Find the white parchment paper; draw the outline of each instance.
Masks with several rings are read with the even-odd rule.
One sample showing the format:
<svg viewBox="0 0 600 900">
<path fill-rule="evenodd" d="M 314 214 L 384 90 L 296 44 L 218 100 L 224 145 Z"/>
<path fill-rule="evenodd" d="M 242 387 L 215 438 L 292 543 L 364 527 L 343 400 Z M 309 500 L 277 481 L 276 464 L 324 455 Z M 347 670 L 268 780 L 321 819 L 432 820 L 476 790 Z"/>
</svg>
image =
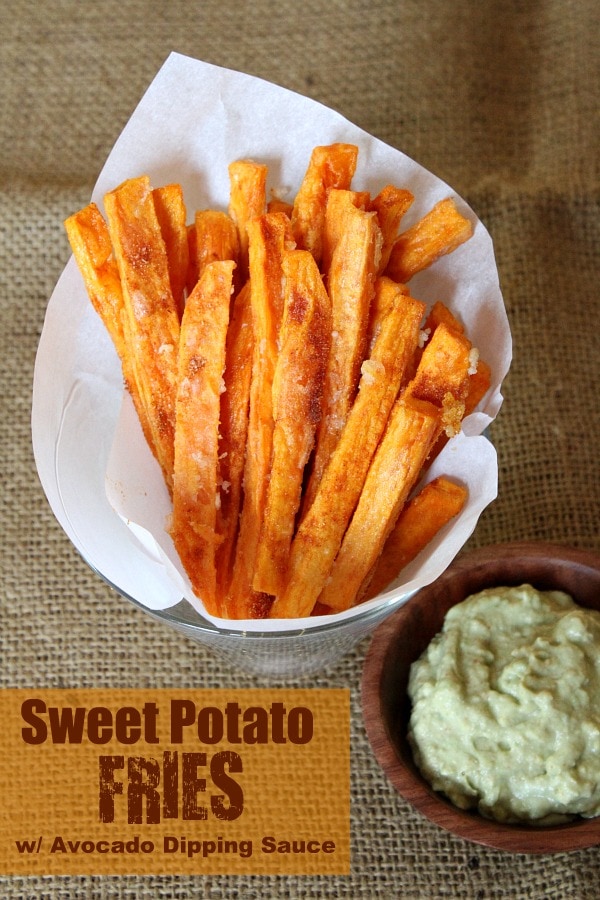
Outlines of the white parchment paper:
<svg viewBox="0 0 600 900">
<path fill-rule="evenodd" d="M 112 149 L 91 196 L 102 209 L 103 195 L 127 178 L 148 174 L 154 187 L 174 181 L 182 185 L 190 222 L 197 208 L 227 208 L 229 193 L 228 163 L 238 158 L 251 158 L 269 164 L 268 189 L 293 200 L 315 145 L 343 141 L 359 145 L 359 160 L 353 186 L 375 193 L 388 182 L 411 189 L 416 199 L 402 226 L 407 227 L 444 197 L 453 196 L 460 210 L 473 221 L 476 230 L 470 241 L 412 280 L 411 293 L 428 304 L 441 299 L 461 318 L 472 341 L 493 370 L 493 385 L 477 411 L 465 420 L 462 433 L 448 444 L 426 477 L 444 473 L 467 483 L 470 498 L 463 512 L 403 574 L 402 581 L 381 597 L 411 592 L 439 576 L 470 536 L 482 511 L 497 496 L 497 462 L 495 449 L 482 434 L 502 406 L 501 384 L 511 362 L 511 338 L 489 234 L 466 203 L 449 186 L 402 153 L 376 139 L 330 109 L 268 82 L 172 53 L 159 72 Z M 35 365 L 32 419 L 33 448 L 40 479 L 57 520 L 86 561 L 122 593 L 155 610 L 168 608 L 185 598 L 208 619 L 202 603 L 193 593 L 164 527 L 171 504 L 159 470 L 146 445 L 129 398 L 124 396 L 119 362 L 103 326 L 91 306 L 73 259 L 69 261 L 50 299 Z M 306 627 L 358 614 L 351 610 L 333 617 L 287 621 L 226 622 L 229 629 L 270 631 Z M 384 602 L 377 597 L 360 608 Z"/>
</svg>

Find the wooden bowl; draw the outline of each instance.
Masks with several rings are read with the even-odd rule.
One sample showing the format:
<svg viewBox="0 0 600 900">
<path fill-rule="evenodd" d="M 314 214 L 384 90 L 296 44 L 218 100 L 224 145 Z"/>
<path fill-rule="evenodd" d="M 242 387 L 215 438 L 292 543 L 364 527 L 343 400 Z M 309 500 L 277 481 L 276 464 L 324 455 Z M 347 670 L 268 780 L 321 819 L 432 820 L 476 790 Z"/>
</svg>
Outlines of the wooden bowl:
<svg viewBox="0 0 600 900">
<path fill-rule="evenodd" d="M 570 823 L 543 827 L 503 824 L 487 820 L 476 812 L 460 810 L 442 795 L 431 788 L 416 768 L 407 738 L 410 703 L 407 694 L 409 669 L 441 627 L 448 609 L 472 594 L 488 587 L 528 583 L 541 590 L 559 589 L 569 593 L 579 605 L 600 610 L 600 555 L 591 552 L 548 543 L 510 543 L 487 547 L 460 558 L 435 582 L 421 590 L 376 630 L 367 654 L 362 681 L 362 706 L 367 733 L 377 760 L 398 792 L 419 811 L 439 826 L 469 841 L 502 850 L 528 854 L 562 852 L 600 845 L 600 816 L 592 819 L 579 818 Z"/>
</svg>

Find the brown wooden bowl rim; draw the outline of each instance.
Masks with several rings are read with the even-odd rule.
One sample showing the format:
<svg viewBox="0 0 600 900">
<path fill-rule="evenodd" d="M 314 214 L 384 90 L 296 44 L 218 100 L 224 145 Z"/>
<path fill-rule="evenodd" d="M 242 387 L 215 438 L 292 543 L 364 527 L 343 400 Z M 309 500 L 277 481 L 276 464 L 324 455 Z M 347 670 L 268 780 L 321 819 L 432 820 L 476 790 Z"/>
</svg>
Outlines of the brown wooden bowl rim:
<svg viewBox="0 0 600 900">
<path fill-rule="evenodd" d="M 378 627 L 373 636 L 366 656 L 361 683 L 361 700 L 366 732 L 376 759 L 397 792 L 422 814 L 439 826 L 469 841 L 496 849 L 528 854 L 566 852 L 600 845 L 600 816 L 590 819 L 581 818 L 565 824 L 550 826 L 511 825 L 488 820 L 475 811 L 461 810 L 429 785 L 413 763 L 405 733 L 400 739 L 410 759 L 402 758 L 396 741 L 386 723 L 381 690 L 383 673 L 391 663 L 394 639 L 422 599 L 443 588 L 453 580 L 467 575 L 474 581 L 500 560 L 532 565 L 534 570 L 547 569 L 552 561 L 559 571 L 580 566 L 584 576 L 587 571 L 600 579 L 600 555 L 593 551 L 556 543 L 520 541 L 490 545 L 468 553 L 454 561 L 434 583 L 423 588 Z M 515 577 L 505 582 L 524 583 L 528 578 Z M 532 578 L 534 586 L 549 589 L 550 583 L 539 584 Z M 499 585 L 498 581 L 488 583 L 484 577 L 481 586 Z"/>
</svg>

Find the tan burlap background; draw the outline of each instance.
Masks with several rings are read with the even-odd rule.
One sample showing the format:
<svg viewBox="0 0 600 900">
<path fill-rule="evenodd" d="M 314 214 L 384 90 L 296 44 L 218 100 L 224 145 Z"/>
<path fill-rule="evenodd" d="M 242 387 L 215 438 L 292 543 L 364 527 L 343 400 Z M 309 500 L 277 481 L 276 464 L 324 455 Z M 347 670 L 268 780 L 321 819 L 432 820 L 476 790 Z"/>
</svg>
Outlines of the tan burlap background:
<svg viewBox="0 0 600 900">
<path fill-rule="evenodd" d="M 471 204 L 492 233 L 514 340 L 514 364 L 505 385 L 505 405 L 491 433 L 500 458 L 500 497 L 484 515 L 468 547 L 513 539 L 553 540 L 598 549 L 600 415 L 598 264 L 600 253 L 598 161 L 598 4 L 592 0 L 369 0 L 251 2 L 167 0 L 2 0 L 0 7 L 0 335 L 2 491 L 2 686 L 246 687 L 254 682 L 227 670 L 207 652 L 159 625 L 113 594 L 79 558 L 53 518 L 37 479 L 30 446 L 30 403 L 33 364 L 47 300 L 69 255 L 61 220 L 86 201 L 105 158 L 148 84 L 171 50 L 263 77 L 324 102 L 443 177 Z M 7 898 L 334 898 L 595 898 L 600 896 L 600 848 L 536 859 L 490 851 L 452 838 L 413 812 L 392 790 L 373 759 L 360 717 L 359 686 L 365 643 L 331 672 L 314 680 L 318 686 L 351 686 L 353 699 L 352 790 L 352 875 L 344 878 L 59 878 L 1 879 L 0 895 Z"/>
</svg>

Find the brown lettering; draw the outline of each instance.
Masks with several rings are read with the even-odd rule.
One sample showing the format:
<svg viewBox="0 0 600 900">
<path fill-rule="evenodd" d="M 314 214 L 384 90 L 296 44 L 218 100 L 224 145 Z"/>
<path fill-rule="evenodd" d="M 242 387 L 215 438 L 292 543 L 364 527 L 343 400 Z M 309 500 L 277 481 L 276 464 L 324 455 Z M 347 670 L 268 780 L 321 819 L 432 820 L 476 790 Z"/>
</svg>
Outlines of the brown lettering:
<svg viewBox="0 0 600 900">
<path fill-rule="evenodd" d="M 238 773 L 243 771 L 242 759 L 235 751 L 220 751 L 215 754 L 211 760 L 210 768 L 211 776 L 215 787 L 219 788 L 225 793 L 211 797 L 211 809 L 217 819 L 229 821 L 233 821 L 242 814 L 244 806 L 242 788 L 236 781 L 229 776 L 228 771 Z M 229 802 L 225 803 L 226 797 Z"/>
<path fill-rule="evenodd" d="M 207 760 L 206 753 L 183 753 L 182 778 L 182 819 L 187 820 L 203 820 L 208 818 L 207 808 L 198 804 L 198 794 L 206 790 L 206 779 L 197 777 L 197 771 L 199 767 L 205 767 Z"/>
<path fill-rule="evenodd" d="M 115 770 L 124 768 L 124 756 L 100 756 L 99 761 L 99 819 L 103 822 L 113 822 L 115 817 L 114 798 L 116 794 L 123 794 L 123 786 L 122 782 L 116 782 L 114 776 Z"/>
</svg>

